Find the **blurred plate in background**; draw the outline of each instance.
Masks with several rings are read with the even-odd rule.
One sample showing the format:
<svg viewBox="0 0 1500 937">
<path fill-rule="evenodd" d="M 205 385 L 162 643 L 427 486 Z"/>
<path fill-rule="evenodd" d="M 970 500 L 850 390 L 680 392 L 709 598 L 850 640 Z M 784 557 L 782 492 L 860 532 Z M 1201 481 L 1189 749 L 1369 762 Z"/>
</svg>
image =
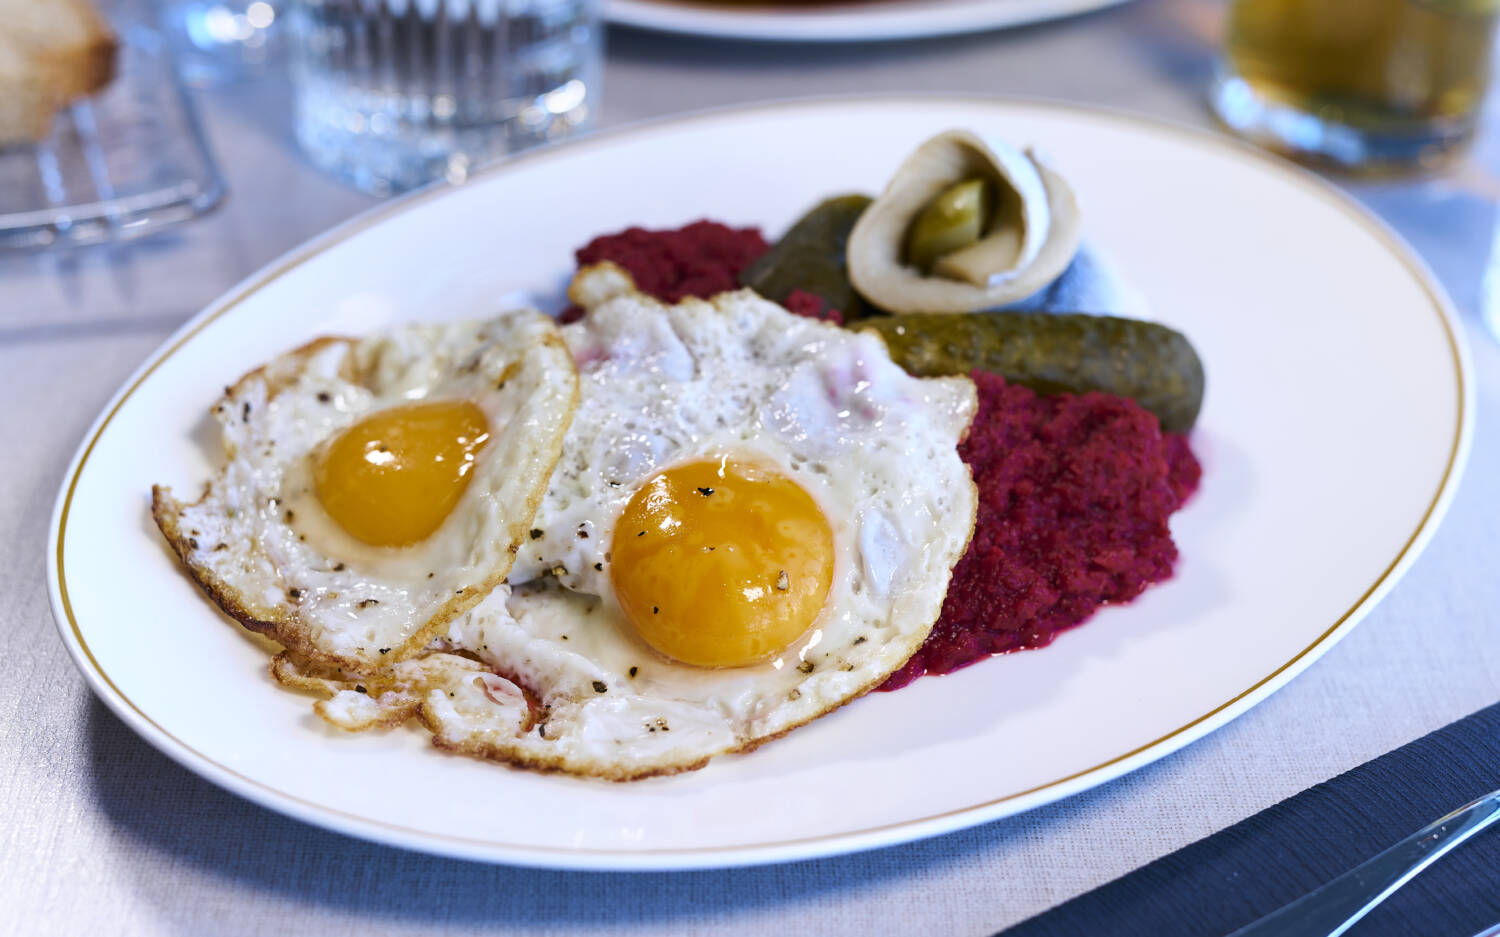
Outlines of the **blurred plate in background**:
<svg viewBox="0 0 1500 937">
<path fill-rule="evenodd" d="M 741 39 L 840 42 L 902 39 L 948 35 L 989 30 L 1058 18 L 1115 5 L 1125 0 L 846 0 L 842 2 L 762 3 L 662 0 L 603 0 L 603 16 L 612 23 L 667 32 Z"/>
</svg>

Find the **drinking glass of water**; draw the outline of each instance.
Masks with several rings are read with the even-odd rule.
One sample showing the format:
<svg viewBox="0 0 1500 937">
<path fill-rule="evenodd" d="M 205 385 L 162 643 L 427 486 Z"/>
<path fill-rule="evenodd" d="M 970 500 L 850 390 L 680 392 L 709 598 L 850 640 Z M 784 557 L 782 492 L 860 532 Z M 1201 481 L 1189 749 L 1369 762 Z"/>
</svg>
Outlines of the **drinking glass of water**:
<svg viewBox="0 0 1500 937">
<path fill-rule="evenodd" d="M 292 41 L 296 136 L 312 162 L 361 189 L 382 196 L 441 179 L 460 183 L 475 166 L 515 151 L 568 136 L 587 126 L 599 104 L 602 39 L 595 0 L 291 0 L 287 13 Z"/>
</svg>

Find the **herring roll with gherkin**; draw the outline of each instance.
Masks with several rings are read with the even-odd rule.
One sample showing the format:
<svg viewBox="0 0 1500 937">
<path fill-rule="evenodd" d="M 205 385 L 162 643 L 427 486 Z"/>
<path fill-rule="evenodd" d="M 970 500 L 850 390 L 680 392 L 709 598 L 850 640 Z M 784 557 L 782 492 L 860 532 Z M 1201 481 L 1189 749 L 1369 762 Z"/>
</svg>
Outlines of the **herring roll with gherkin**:
<svg viewBox="0 0 1500 937">
<path fill-rule="evenodd" d="M 856 289 L 878 307 L 896 313 L 960 313 L 991 309 L 1024 299 L 1049 284 L 1065 270 L 1077 251 L 1081 236 L 1081 219 L 1073 191 L 1061 177 L 1031 153 L 961 130 L 950 130 L 927 140 L 904 161 L 882 194 L 861 215 L 848 241 L 849 275 Z"/>
</svg>

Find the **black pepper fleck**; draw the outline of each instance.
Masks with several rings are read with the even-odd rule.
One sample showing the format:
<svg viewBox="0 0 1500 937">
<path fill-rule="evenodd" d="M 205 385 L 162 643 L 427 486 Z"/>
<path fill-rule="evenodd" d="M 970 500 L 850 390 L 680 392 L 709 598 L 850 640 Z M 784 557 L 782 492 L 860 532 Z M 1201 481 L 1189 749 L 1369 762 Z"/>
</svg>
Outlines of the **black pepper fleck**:
<svg viewBox="0 0 1500 937">
<path fill-rule="evenodd" d="M 303 589 L 299 588 L 293 588 L 287 591 L 288 596 L 294 600 L 297 600 L 303 597 L 305 593 Z"/>
<path fill-rule="evenodd" d="M 637 677 L 638 672 L 638 666 L 630 666 L 628 673 L 631 678 Z"/>
<path fill-rule="evenodd" d="M 317 400 L 322 403 L 329 403 L 331 400 L 331 395 L 326 392 L 319 392 L 317 395 Z"/>
<path fill-rule="evenodd" d="M 543 530 L 534 528 L 529 531 L 529 535 L 532 540 L 540 539 L 544 534 Z"/>
<path fill-rule="evenodd" d="M 342 572 L 347 568 L 345 563 L 339 562 L 333 567 L 333 571 L 338 572 Z"/>
<path fill-rule="evenodd" d="M 711 487 L 700 487 L 696 489 L 700 494 L 706 497 L 710 496 L 714 493 L 714 489 Z"/>
<path fill-rule="evenodd" d="M 359 693 L 363 694 L 367 694 L 368 692 L 365 686 L 361 685 L 356 685 L 355 690 Z"/>
<path fill-rule="evenodd" d="M 602 571 L 603 567 L 602 562 L 597 562 L 593 565 L 596 571 Z"/>
<path fill-rule="evenodd" d="M 659 607 L 655 606 L 652 607 L 653 614 L 659 614 Z"/>
<path fill-rule="evenodd" d="M 380 654 L 384 655 L 388 653 L 392 649 L 388 648 L 382 648 L 378 649 Z"/>
<path fill-rule="evenodd" d="M 641 537 L 645 536 L 646 531 L 642 530 L 636 536 Z"/>
<path fill-rule="evenodd" d="M 251 410 L 251 404 L 247 400 L 242 407 L 242 422 L 248 423 Z"/>
<path fill-rule="evenodd" d="M 852 642 L 856 646 L 866 642 L 868 639 L 864 636 L 859 636 Z"/>
<path fill-rule="evenodd" d="M 284 514 L 285 521 L 289 523 L 293 521 L 295 516 L 293 511 L 291 509 L 287 509 Z"/>
<path fill-rule="evenodd" d="M 577 537 L 580 539 L 589 539 L 589 534 L 586 529 L 581 528 L 577 532 Z"/>
<path fill-rule="evenodd" d="M 607 692 L 607 685 L 602 681 L 595 680 L 592 684 L 594 691 L 601 694 Z"/>
<path fill-rule="evenodd" d="M 357 607 L 363 609 L 379 604 L 378 600 L 372 598 L 368 598 L 357 603 Z"/>
</svg>

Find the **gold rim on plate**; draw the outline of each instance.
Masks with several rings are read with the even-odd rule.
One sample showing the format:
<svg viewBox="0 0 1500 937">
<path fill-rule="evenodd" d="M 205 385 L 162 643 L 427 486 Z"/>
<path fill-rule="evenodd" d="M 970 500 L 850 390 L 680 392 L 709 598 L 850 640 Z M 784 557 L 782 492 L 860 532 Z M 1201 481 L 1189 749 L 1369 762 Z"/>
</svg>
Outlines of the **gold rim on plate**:
<svg viewBox="0 0 1500 937">
<path fill-rule="evenodd" d="M 1065 111 L 1189 137 L 1195 143 L 1250 159 L 1333 205 L 1374 236 L 1424 290 L 1449 346 L 1456 385 L 1455 431 L 1441 479 L 1420 520 L 1393 559 L 1357 600 L 1312 642 L 1264 677 L 1209 711 L 1151 741 L 1095 765 L 1033 787 L 984 802 L 889 824 L 798 839 L 748 844 L 633 851 L 520 844 L 451 835 L 374 819 L 285 793 L 209 757 L 172 734 L 120 690 L 94 656 L 73 613 L 65 565 L 65 543 L 74 492 L 93 449 L 122 406 L 153 373 L 201 331 L 283 274 L 400 212 L 456 190 L 442 183 L 374 208 L 301 247 L 252 275 L 184 326 L 131 379 L 90 430 L 62 487 L 54 514 L 51 578 L 55 612 L 66 622 L 79 666 L 116 715 L 148 725 L 160 738 L 148 740 L 170 757 L 175 755 L 159 743 L 164 739 L 257 803 L 311 823 L 374 839 L 377 829 L 402 836 L 404 845 L 448 855 L 562 868 L 618 868 L 621 860 L 634 860 L 633 868 L 708 868 L 717 864 L 692 858 L 731 854 L 741 857 L 717 865 L 741 865 L 833 854 L 936 834 L 971 825 L 955 821 L 972 816 L 975 823 L 1008 815 L 995 809 L 1052 790 L 1065 797 L 1065 788 L 1089 777 L 1079 790 L 1114 778 L 1130 769 L 1129 762 L 1154 751 L 1159 758 L 1197 738 L 1184 736 L 1216 719 L 1228 720 L 1296 674 L 1294 668 L 1355 623 L 1377 592 L 1388 585 L 1450 500 L 1470 436 L 1469 373 L 1450 302 L 1408 246 L 1357 203 L 1311 173 L 1239 141 L 1161 120 L 1077 104 L 946 94 L 923 98 L 906 95 L 824 99 L 725 108 L 638 124 L 520 155 L 472 177 L 483 178 L 552 154 L 562 147 L 577 150 L 693 123 L 749 115 L 856 104 L 883 106 L 939 100 L 999 107 Z M 887 835 L 899 829 L 912 834 L 893 840 Z M 808 850 L 817 843 L 830 845 L 828 850 Z M 342 822 L 318 824 L 332 816 Z"/>
</svg>

